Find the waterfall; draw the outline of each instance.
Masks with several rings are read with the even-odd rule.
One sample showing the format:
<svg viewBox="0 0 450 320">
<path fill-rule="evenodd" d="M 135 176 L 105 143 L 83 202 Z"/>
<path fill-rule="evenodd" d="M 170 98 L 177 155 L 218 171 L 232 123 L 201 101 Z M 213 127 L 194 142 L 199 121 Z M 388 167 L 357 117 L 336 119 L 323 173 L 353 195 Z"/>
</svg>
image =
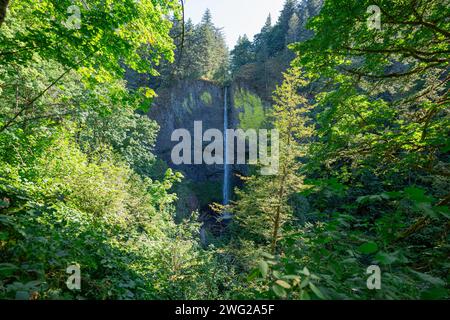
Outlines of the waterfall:
<svg viewBox="0 0 450 320">
<path fill-rule="evenodd" d="M 224 166 L 223 189 L 223 204 L 224 206 L 229 204 L 229 200 L 230 196 L 229 194 L 230 186 L 230 173 L 229 169 L 228 148 L 228 131 L 227 133 L 228 125 L 228 87 L 225 87 L 224 90 L 224 144 Z M 230 213 L 224 212 L 221 219 L 231 219 Z"/>
<path fill-rule="evenodd" d="M 223 125 L 224 144 L 223 155 L 224 160 L 223 193 L 223 205 L 225 206 L 229 204 L 230 196 L 230 174 L 229 167 L 228 163 L 230 162 L 228 158 L 228 131 L 227 133 L 228 125 L 228 87 L 224 87 Z M 200 238 L 201 242 L 204 246 L 208 246 L 207 229 L 206 222 L 204 222 L 200 230 Z M 221 216 L 219 220 L 230 220 L 232 217 L 229 212 L 224 211 Z"/>
</svg>

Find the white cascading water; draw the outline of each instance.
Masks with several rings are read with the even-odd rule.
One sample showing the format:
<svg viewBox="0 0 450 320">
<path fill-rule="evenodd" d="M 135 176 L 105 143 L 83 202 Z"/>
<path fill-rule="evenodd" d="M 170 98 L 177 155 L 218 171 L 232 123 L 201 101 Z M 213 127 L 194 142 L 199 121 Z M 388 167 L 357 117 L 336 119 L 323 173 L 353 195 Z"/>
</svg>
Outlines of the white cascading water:
<svg viewBox="0 0 450 320">
<path fill-rule="evenodd" d="M 223 205 L 225 206 L 229 204 L 230 174 L 229 170 L 228 147 L 228 131 L 227 133 L 228 125 L 228 87 L 225 87 L 224 90 L 224 167 L 223 190 Z M 224 212 L 221 219 L 230 219 L 231 217 L 230 213 Z"/>
</svg>

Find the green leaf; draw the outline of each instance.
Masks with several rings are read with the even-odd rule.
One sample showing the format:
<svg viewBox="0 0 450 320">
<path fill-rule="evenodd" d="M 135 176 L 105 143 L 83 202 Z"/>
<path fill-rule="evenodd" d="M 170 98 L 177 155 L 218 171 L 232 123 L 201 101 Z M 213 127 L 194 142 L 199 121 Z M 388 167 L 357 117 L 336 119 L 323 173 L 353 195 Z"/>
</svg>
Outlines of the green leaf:
<svg viewBox="0 0 450 320">
<path fill-rule="evenodd" d="M 19 269 L 16 265 L 9 263 L 0 263 L 0 275 L 2 275 L 5 277 L 9 276 L 13 274 L 15 270 Z"/>
<path fill-rule="evenodd" d="M 261 275 L 265 278 L 267 276 L 269 268 L 268 263 L 262 260 L 259 263 L 259 269 L 261 273 Z"/>
<path fill-rule="evenodd" d="M 8 239 L 9 235 L 8 232 L 0 232 L 0 241 L 4 241 Z"/>
<path fill-rule="evenodd" d="M 386 194 L 384 193 L 380 195 L 371 195 L 359 197 L 356 201 L 357 203 L 362 204 L 373 202 L 388 200 L 389 198 L 390 197 Z"/>
<path fill-rule="evenodd" d="M 397 261 L 398 260 L 396 256 L 394 254 L 390 254 L 385 252 L 379 252 L 375 257 L 376 261 L 377 261 L 381 264 L 385 265 L 389 265 Z"/>
<path fill-rule="evenodd" d="M 276 271 L 274 271 L 272 272 L 274 277 L 278 279 L 282 277 L 281 276 L 280 272 Z"/>
<path fill-rule="evenodd" d="M 271 260 L 275 259 L 275 256 L 272 255 L 268 253 L 264 252 L 263 252 L 260 254 L 264 257 L 268 259 L 273 259 Z"/>
<path fill-rule="evenodd" d="M 438 215 L 433 209 L 430 203 L 419 202 L 421 203 L 415 203 L 415 208 L 425 215 L 431 218 L 437 218 L 438 216 Z"/>
<path fill-rule="evenodd" d="M 146 98 L 152 98 L 156 97 L 156 93 L 153 89 L 149 88 L 146 88 L 145 95 Z"/>
<path fill-rule="evenodd" d="M 371 254 L 376 252 L 377 250 L 378 252 L 378 247 L 376 243 L 374 242 L 368 242 L 362 245 L 358 248 L 358 251 L 364 254 Z"/>
<path fill-rule="evenodd" d="M 300 299 L 303 300 L 311 300 L 311 298 L 307 291 L 303 290 L 300 295 Z"/>
<path fill-rule="evenodd" d="M 277 284 L 282 287 L 286 289 L 290 289 L 291 287 L 291 285 L 285 281 L 281 280 L 277 280 L 276 283 Z"/>
<path fill-rule="evenodd" d="M 432 200 L 432 198 L 425 195 L 425 190 L 419 188 L 413 187 L 407 187 L 409 188 L 405 188 L 405 192 L 409 199 L 410 198 L 412 200 L 423 203 L 424 202 L 431 202 Z"/>
<path fill-rule="evenodd" d="M 301 277 L 297 275 L 285 275 L 281 277 L 281 278 L 285 280 L 289 280 L 300 281 L 301 279 Z"/>
<path fill-rule="evenodd" d="M 444 299 L 448 296 L 447 290 L 443 287 L 434 287 L 426 291 L 421 294 L 421 299 L 427 300 L 431 300 Z"/>
<path fill-rule="evenodd" d="M 254 269 L 251 273 L 247 278 L 247 281 L 250 282 L 255 279 L 255 278 L 259 276 L 260 272 L 259 269 Z"/>
<path fill-rule="evenodd" d="M 35 280 L 33 281 L 27 282 L 24 286 L 24 288 L 29 289 L 37 289 L 35 288 L 43 284 L 43 282 L 39 280 Z"/>
<path fill-rule="evenodd" d="M 276 284 L 275 283 L 272 287 L 272 289 L 277 296 L 281 298 L 285 298 L 287 295 L 287 294 L 286 290 L 282 287 Z"/>
<path fill-rule="evenodd" d="M 410 271 L 422 280 L 436 286 L 445 286 L 446 284 L 447 283 L 443 280 L 439 278 L 432 276 L 428 274 L 423 273 L 412 270 L 410 270 Z"/>
<path fill-rule="evenodd" d="M 384 192 L 383 195 L 384 195 L 389 199 L 397 199 L 402 198 L 402 193 L 400 192 Z"/>
<path fill-rule="evenodd" d="M 443 216 L 448 219 L 450 219 L 450 210 L 448 206 L 437 206 L 433 208 L 433 211 Z"/>
<path fill-rule="evenodd" d="M 0 215 L 0 223 L 4 225 L 14 226 L 14 224 L 12 220 L 12 217 L 4 215 Z"/>
<path fill-rule="evenodd" d="M 1 200 L 0 201 L 0 208 L 7 208 L 9 206 L 9 202 L 8 202 Z"/>
<path fill-rule="evenodd" d="M 310 273 L 307 267 L 304 267 L 302 271 L 303 274 L 307 276 L 310 276 Z"/>
<path fill-rule="evenodd" d="M 310 288 L 317 297 L 323 300 L 327 299 L 325 297 L 319 289 L 311 282 L 310 281 L 309 286 Z"/>
<path fill-rule="evenodd" d="M 309 285 L 310 281 L 310 280 L 311 279 L 308 278 L 304 279 L 301 283 L 300 288 L 302 288 L 302 289 Z"/>
</svg>

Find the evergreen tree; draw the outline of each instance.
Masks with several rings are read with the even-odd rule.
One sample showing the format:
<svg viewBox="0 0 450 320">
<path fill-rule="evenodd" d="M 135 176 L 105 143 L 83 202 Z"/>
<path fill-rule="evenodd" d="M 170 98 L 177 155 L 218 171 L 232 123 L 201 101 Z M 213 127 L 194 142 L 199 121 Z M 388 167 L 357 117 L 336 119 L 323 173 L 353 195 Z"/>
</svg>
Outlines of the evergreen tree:
<svg viewBox="0 0 450 320">
<path fill-rule="evenodd" d="M 231 69 L 234 73 L 242 66 L 255 61 L 255 52 L 252 44 L 246 35 L 239 37 L 237 43 L 235 47 L 231 52 Z"/>
<path fill-rule="evenodd" d="M 172 31 L 172 35 L 176 40 L 177 47 L 175 52 L 176 60 L 174 64 L 165 64 L 160 68 L 160 72 L 163 76 L 162 80 L 155 79 L 155 81 L 170 87 L 174 80 L 189 79 L 205 79 L 219 81 L 223 81 L 228 77 L 229 57 L 228 49 L 221 29 L 217 28 L 214 24 L 210 10 L 206 9 L 200 24 L 194 25 L 191 19 L 187 20 L 184 26 L 184 35 L 182 26 L 179 21 L 174 21 L 174 27 Z"/>
<path fill-rule="evenodd" d="M 234 209 L 238 220 L 245 233 L 251 234 L 256 241 L 269 246 L 272 253 L 276 252 L 278 241 L 283 237 L 283 226 L 292 219 L 292 209 L 288 200 L 293 193 L 298 192 L 303 189 L 303 178 L 299 173 L 302 164 L 298 161 L 299 157 L 304 156 L 306 151 L 305 140 L 313 134 L 313 129 L 308 122 L 307 114 L 311 107 L 308 103 L 307 99 L 298 93 L 300 88 L 307 83 L 301 78 L 300 69 L 293 68 L 284 73 L 284 83 L 277 88 L 274 97 L 275 102 L 273 115 L 275 128 L 279 133 L 280 146 L 279 151 L 279 170 L 276 176 L 254 176 L 246 179 L 247 185 L 245 191 L 238 191 L 239 198 Z"/>
<path fill-rule="evenodd" d="M 254 40 L 254 46 L 258 61 L 264 61 L 268 59 L 269 53 L 269 48 L 270 34 L 272 30 L 272 19 L 270 14 L 269 14 L 264 25 L 259 34 L 255 35 Z"/>
<path fill-rule="evenodd" d="M 286 38 L 286 48 L 288 46 L 287 45 L 293 43 L 298 42 L 299 38 L 300 30 L 300 20 L 297 14 L 295 13 L 294 13 L 289 21 L 289 26 Z"/>
<path fill-rule="evenodd" d="M 276 53 L 284 51 L 286 48 L 286 38 L 287 38 L 290 25 L 289 25 L 292 17 L 295 13 L 296 7 L 296 0 L 286 0 L 286 1 L 282 10 L 279 18 L 271 33 L 270 38 L 269 56 L 274 56 Z"/>
<path fill-rule="evenodd" d="M 204 25 L 212 27 L 214 27 L 213 21 L 212 20 L 212 16 L 211 12 L 209 8 L 207 8 L 204 13 L 202 17 L 201 24 Z"/>
<path fill-rule="evenodd" d="M 201 24 L 197 27 L 196 38 L 196 45 L 194 49 L 197 55 L 198 60 L 201 62 L 202 68 L 200 74 L 196 76 L 211 80 L 220 80 L 225 78 L 225 70 L 228 66 L 228 51 L 222 31 L 213 24 L 210 10 L 208 8 L 203 15 Z"/>
<path fill-rule="evenodd" d="M 288 45 L 299 41 L 303 41 L 309 39 L 313 35 L 312 31 L 306 29 L 306 22 L 316 14 L 317 14 L 322 4 L 323 0 L 306 0 L 299 3 L 295 0 L 287 0 L 275 25 L 272 25 L 272 20 L 270 15 L 260 33 L 256 35 L 252 44 L 255 52 L 255 60 L 253 64 L 244 64 L 239 67 L 233 66 L 233 73 L 236 78 L 251 83 L 260 96 L 267 100 L 272 100 L 272 93 L 277 84 L 281 83 L 282 79 L 281 75 L 289 66 L 295 55 L 292 51 L 288 49 Z"/>
</svg>

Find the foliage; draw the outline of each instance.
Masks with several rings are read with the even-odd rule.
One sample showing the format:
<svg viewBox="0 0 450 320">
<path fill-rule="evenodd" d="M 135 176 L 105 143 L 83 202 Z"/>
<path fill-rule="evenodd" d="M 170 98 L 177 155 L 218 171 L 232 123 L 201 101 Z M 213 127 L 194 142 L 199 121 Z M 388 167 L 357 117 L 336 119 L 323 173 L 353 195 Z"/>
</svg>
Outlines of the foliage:
<svg viewBox="0 0 450 320">
<path fill-rule="evenodd" d="M 80 29 L 59 23 L 66 20 L 70 1 L 15 1 L 10 3 L 7 17 L 0 30 L 0 299 L 215 299 L 222 293 L 224 285 L 233 284 L 233 269 L 221 269 L 214 250 L 204 251 L 199 244 L 197 214 L 189 215 L 190 219 L 175 223 L 175 203 L 177 196 L 170 190 L 183 178 L 156 160 L 152 152 L 158 128 L 154 122 L 136 112 L 148 103 L 154 95 L 149 88 L 131 92 L 122 79 L 124 67 L 155 75 L 155 67 L 162 58 L 173 59 L 173 42 L 168 33 L 172 23 L 166 16 L 178 13 L 178 1 L 91 1 L 85 8 L 80 1 L 81 15 Z M 81 267 L 81 291 L 68 289 L 66 268 L 75 264 Z"/>
<path fill-rule="evenodd" d="M 164 63 L 159 69 L 162 76 L 151 80 L 158 86 L 170 86 L 176 81 L 186 79 L 204 79 L 223 83 L 228 80 L 228 65 L 229 55 L 222 30 L 216 27 L 213 22 L 211 13 L 208 9 L 204 14 L 201 22 L 196 25 L 189 19 L 184 25 L 177 20 L 174 23 L 171 33 L 175 40 L 176 47 L 175 52 L 175 62 L 171 64 Z"/>
<path fill-rule="evenodd" d="M 173 42 L 169 35 L 171 24 L 165 17 L 172 13 L 178 14 L 179 5 L 177 1 L 167 0 L 163 1 L 155 0 L 136 1 L 128 0 L 119 2 L 107 1 L 89 1 L 89 5 L 80 1 L 76 2 L 81 15 L 79 28 L 68 23 L 70 16 L 68 9 L 73 3 L 68 0 L 63 1 L 45 0 L 41 1 L 11 1 L 9 8 L 9 13 L 2 27 L 1 38 L 2 48 L 1 55 L 3 64 L 12 62 L 20 64 L 30 60 L 35 53 L 45 59 L 54 60 L 66 66 L 81 69 L 83 75 L 94 78 L 98 81 L 105 81 L 122 72 L 120 60 L 137 71 L 152 72 L 153 66 L 159 62 L 161 58 L 173 59 Z M 144 46 L 148 49 L 148 59 L 141 57 L 140 52 Z"/>
<path fill-rule="evenodd" d="M 239 110 L 239 120 L 240 128 L 245 130 L 250 129 L 257 129 L 262 128 L 266 119 L 265 108 L 261 99 L 256 95 L 247 90 L 240 88 L 234 94 L 234 107 Z"/>
<path fill-rule="evenodd" d="M 86 112 L 79 120 L 79 125 L 82 129 L 77 133 L 77 140 L 80 145 L 82 150 L 89 156 L 96 156 L 103 157 L 110 148 L 126 162 L 134 171 L 142 176 L 154 177 L 156 173 L 153 170 L 156 159 L 152 152 L 156 142 L 156 135 L 159 129 L 158 124 L 144 115 L 137 114 L 131 109 L 114 108 L 111 113 L 104 115 L 94 112 Z"/>
<path fill-rule="evenodd" d="M 272 101 L 272 93 L 283 80 L 282 74 L 289 68 L 290 63 L 295 56 L 292 52 L 288 50 L 288 45 L 299 41 L 303 41 L 310 38 L 312 34 L 306 27 L 306 23 L 309 19 L 317 14 L 323 2 L 322 0 L 307 0 L 303 1 L 291 0 L 286 0 L 278 20 L 274 23 L 271 16 L 269 15 L 260 33 L 256 34 L 252 42 L 245 36 L 241 37 L 235 47 L 231 52 L 231 69 L 234 79 L 238 82 L 243 82 L 252 87 L 256 93 L 266 101 Z"/>
<path fill-rule="evenodd" d="M 211 94 L 207 91 L 205 91 L 205 93 L 204 91 L 200 97 L 201 101 L 206 105 L 211 105 L 213 101 Z"/>
<path fill-rule="evenodd" d="M 289 194 L 300 191 L 303 187 L 302 177 L 298 175 L 300 167 L 298 159 L 304 152 L 304 148 L 298 141 L 306 138 L 312 134 L 312 129 L 308 124 L 308 118 L 306 114 L 310 108 L 306 99 L 297 93 L 300 87 L 305 84 L 305 80 L 298 78 L 298 70 L 292 69 L 286 75 L 282 86 L 278 87 L 274 97 L 276 104 L 273 111 L 274 125 L 279 133 L 280 146 L 279 155 L 279 168 L 275 176 L 255 176 L 247 179 L 247 189 L 243 192 L 238 192 L 239 200 L 235 208 L 236 218 L 247 233 L 255 235 L 259 241 L 263 243 L 269 241 L 271 245 L 271 250 L 274 255 L 277 250 L 277 243 L 282 236 L 283 225 L 292 219 L 292 212 L 288 203 Z"/>
<path fill-rule="evenodd" d="M 269 18 L 253 42 L 242 36 L 231 54 L 231 64 L 223 36 L 207 10 L 200 24 L 179 24 L 179 2 L 171 0 L 73 2 L 81 9 L 80 25 L 68 23 L 68 8 L 73 1 L 2 1 L 0 11 L 0 299 L 448 299 L 449 295 L 449 116 L 449 25 L 446 1 L 417 1 L 287 0 L 276 24 Z M 228 227 L 220 220 L 209 244 L 200 243 L 200 214 L 190 207 L 206 208 L 211 202 L 220 200 L 221 187 L 217 182 L 188 183 L 153 154 L 159 125 L 136 110 L 145 110 L 156 93 L 150 88 L 134 88 L 123 79 L 124 69 L 146 74 L 152 86 L 171 85 L 176 79 L 205 79 L 226 84 L 231 69 L 235 81 L 259 95 L 240 89 L 235 92 L 234 103 L 243 129 L 267 127 L 277 129 L 280 141 L 278 174 L 270 176 L 254 174 L 244 178 L 229 209 L 234 216 Z M 68 290 L 66 267 L 77 264 L 81 267 L 82 291 Z M 367 285 L 367 270 L 373 265 L 381 268 L 381 290 L 371 290 Z M 382 13 L 381 30 L 366 23 L 371 17 L 367 8 L 375 3 Z M 211 104 L 211 95 L 205 91 L 200 97 L 205 106 Z M 273 108 L 267 108 L 262 101 L 273 101 Z M 180 107 L 189 108 L 189 98 Z M 204 195 L 194 200 L 192 193 Z"/>
<path fill-rule="evenodd" d="M 259 268 L 252 272 L 247 286 L 257 292 L 256 296 L 301 299 L 317 298 L 342 299 L 448 299 L 449 208 L 448 179 L 448 21 L 445 17 L 445 4 L 440 1 L 419 2 L 415 1 L 325 1 L 320 14 L 308 23 L 316 36 L 290 46 L 297 54 L 290 72 L 291 78 L 284 81 L 281 97 L 288 95 L 292 79 L 310 79 L 306 86 L 313 97 L 307 98 L 314 106 L 308 114 L 318 126 L 312 140 L 303 140 L 298 136 L 296 141 L 309 143 L 301 157 L 295 159 L 298 171 L 291 172 L 299 179 L 305 177 L 303 190 L 287 189 L 283 213 L 290 213 L 289 221 L 281 225 L 276 254 L 259 256 Z M 265 202 L 274 192 L 263 192 L 271 183 L 266 177 L 251 177 L 245 189 L 238 191 L 239 198 L 236 204 L 238 220 L 233 230 L 240 239 L 230 242 L 230 251 L 238 250 L 237 256 L 244 265 L 253 265 L 248 260 L 247 246 L 240 245 L 249 242 L 264 251 L 267 247 L 267 234 L 262 233 L 267 226 L 245 227 L 266 216 L 257 205 L 263 203 L 265 208 L 277 208 L 280 196 Z M 381 267 L 382 290 L 369 290 L 366 284 L 366 269 L 373 265 Z M 374 3 L 382 9 L 382 29 L 369 29 L 367 8 Z M 279 109 L 279 103 L 275 107 L 274 124 L 281 121 L 281 129 L 294 134 L 297 127 L 289 127 L 289 121 Z M 302 285 L 305 272 L 301 273 L 303 267 L 315 275 Z M 303 104 L 297 100 L 298 108 L 292 107 L 290 116 L 302 112 Z M 269 180 L 277 181 L 284 175 L 280 175 Z M 312 278 L 315 289 L 308 286 Z M 294 87 L 293 92 L 306 92 Z M 286 188 L 292 187 L 293 183 L 286 183 Z"/>
<path fill-rule="evenodd" d="M 256 57 L 255 50 L 254 50 L 252 42 L 251 43 L 246 34 L 245 36 L 240 36 L 235 47 L 231 52 L 231 71 L 236 72 L 243 66 L 250 63 L 254 62 Z"/>
</svg>

